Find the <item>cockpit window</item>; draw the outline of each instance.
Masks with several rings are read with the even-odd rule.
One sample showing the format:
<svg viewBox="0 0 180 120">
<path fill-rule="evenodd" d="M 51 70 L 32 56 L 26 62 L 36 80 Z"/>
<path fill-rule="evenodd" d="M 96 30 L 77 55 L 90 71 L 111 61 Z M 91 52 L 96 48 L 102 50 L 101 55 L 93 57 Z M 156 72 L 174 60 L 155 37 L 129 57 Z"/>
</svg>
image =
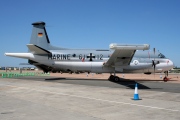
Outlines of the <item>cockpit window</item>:
<svg viewBox="0 0 180 120">
<path fill-rule="evenodd" d="M 167 58 L 161 53 L 157 56 L 160 58 Z"/>
</svg>

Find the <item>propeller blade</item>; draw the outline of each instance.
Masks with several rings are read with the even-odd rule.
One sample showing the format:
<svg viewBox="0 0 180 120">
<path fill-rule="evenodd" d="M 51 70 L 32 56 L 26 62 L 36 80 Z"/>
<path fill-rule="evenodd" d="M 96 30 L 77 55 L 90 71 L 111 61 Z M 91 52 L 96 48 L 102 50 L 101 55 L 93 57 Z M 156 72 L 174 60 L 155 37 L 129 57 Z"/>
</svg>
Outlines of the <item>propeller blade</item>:
<svg viewBox="0 0 180 120">
<path fill-rule="evenodd" d="M 152 62 L 152 67 L 154 67 L 155 63 L 153 59 Z"/>
<path fill-rule="evenodd" d="M 154 77 L 155 79 L 155 75 L 156 65 L 160 63 L 160 62 L 155 60 L 155 56 L 156 58 L 155 54 L 156 50 L 157 49 L 153 48 L 154 56 L 154 60 L 152 60 L 152 66 L 154 69 Z"/>
<path fill-rule="evenodd" d="M 155 55 L 155 48 L 153 48 L 154 53 Z"/>
<path fill-rule="evenodd" d="M 155 59 L 155 48 L 153 48 L 154 55 L 154 59 L 153 63 L 154 67 L 154 79 L 155 77 L 155 66 L 156 68 Z"/>
</svg>

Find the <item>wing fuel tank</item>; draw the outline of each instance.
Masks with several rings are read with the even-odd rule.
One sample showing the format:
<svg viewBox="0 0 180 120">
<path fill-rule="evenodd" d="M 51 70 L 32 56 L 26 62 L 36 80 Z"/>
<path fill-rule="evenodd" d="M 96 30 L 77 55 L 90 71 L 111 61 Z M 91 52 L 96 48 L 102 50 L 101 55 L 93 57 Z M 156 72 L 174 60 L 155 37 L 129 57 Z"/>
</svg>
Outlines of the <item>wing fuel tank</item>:
<svg viewBox="0 0 180 120">
<path fill-rule="evenodd" d="M 151 46 L 147 44 L 137 45 L 133 45 L 119 44 L 113 43 L 109 45 L 110 49 L 116 49 L 129 50 L 148 50 L 150 47 Z"/>
</svg>

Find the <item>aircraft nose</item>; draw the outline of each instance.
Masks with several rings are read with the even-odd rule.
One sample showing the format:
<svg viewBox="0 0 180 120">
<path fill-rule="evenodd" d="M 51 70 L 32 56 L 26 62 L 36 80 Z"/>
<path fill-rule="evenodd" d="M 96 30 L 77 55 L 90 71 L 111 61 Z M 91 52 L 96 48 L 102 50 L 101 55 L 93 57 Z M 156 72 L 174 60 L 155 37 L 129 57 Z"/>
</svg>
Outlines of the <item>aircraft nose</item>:
<svg viewBox="0 0 180 120">
<path fill-rule="evenodd" d="M 168 60 L 168 62 L 167 62 L 170 68 L 170 69 L 174 68 L 174 62 L 173 64 L 172 60 Z"/>
</svg>

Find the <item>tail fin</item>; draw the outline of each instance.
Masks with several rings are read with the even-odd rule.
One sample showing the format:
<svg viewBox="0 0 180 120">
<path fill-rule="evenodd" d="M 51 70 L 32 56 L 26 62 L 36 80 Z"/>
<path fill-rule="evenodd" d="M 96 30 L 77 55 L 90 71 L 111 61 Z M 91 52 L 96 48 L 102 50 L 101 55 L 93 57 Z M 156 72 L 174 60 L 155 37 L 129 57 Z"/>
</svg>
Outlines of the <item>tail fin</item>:
<svg viewBox="0 0 180 120">
<path fill-rule="evenodd" d="M 42 48 L 47 50 L 49 46 L 50 42 L 45 28 L 45 22 L 34 22 L 36 23 L 32 23 L 33 27 L 32 33 L 30 41 L 30 44 L 33 44 L 38 46 Z"/>
</svg>

